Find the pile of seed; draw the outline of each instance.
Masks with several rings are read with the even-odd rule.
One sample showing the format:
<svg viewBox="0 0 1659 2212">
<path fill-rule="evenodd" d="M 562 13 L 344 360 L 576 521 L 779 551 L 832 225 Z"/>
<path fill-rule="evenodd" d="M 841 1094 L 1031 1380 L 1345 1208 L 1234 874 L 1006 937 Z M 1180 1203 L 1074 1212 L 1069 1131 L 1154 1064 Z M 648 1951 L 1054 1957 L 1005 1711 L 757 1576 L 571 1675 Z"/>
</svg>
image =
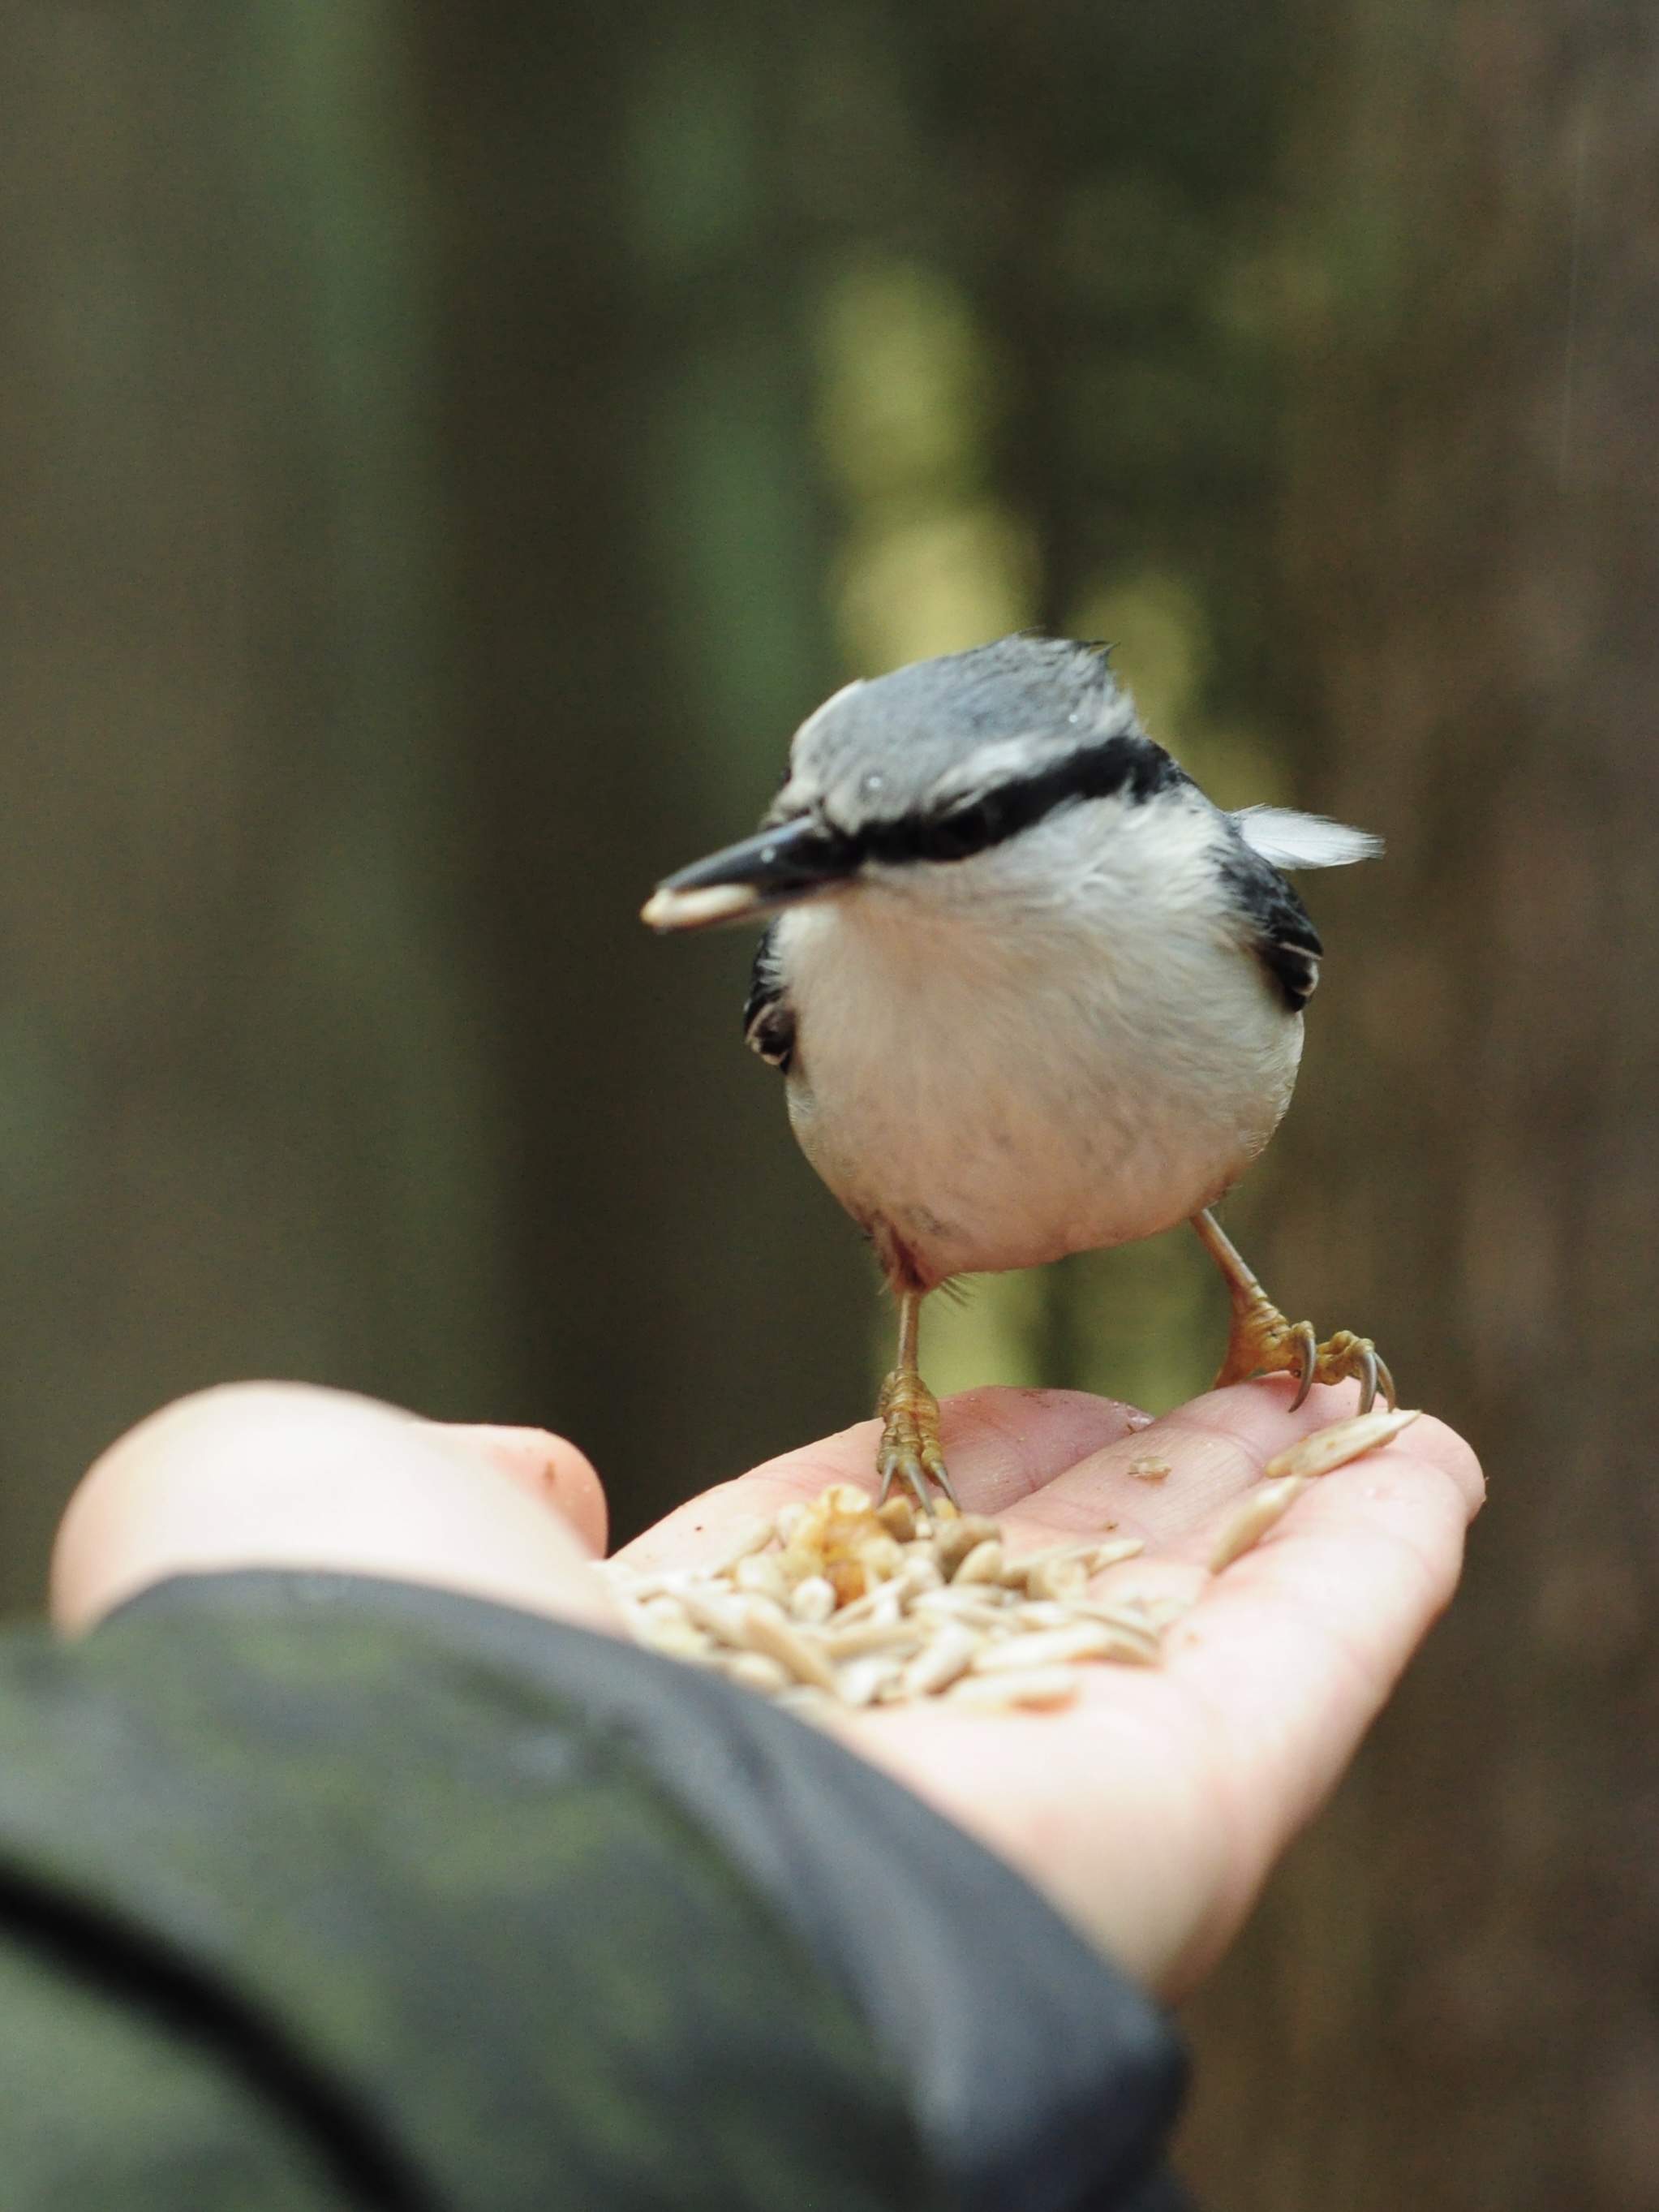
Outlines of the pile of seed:
<svg viewBox="0 0 1659 2212">
<path fill-rule="evenodd" d="M 933 1519 L 920 1518 L 902 1497 L 878 1509 L 860 1487 L 836 1484 L 810 1504 L 789 1504 L 771 1521 L 746 1523 L 719 1557 L 696 1571 L 641 1574 L 615 1562 L 606 1571 L 635 1638 L 661 1654 L 707 1667 L 808 1715 L 939 1696 L 977 1711 L 1060 1705 L 1077 1694 L 1081 1662 L 1156 1663 L 1163 1632 L 1181 1609 L 1163 1594 L 1091 1599 L 1091 1577 L 1143 1550 L 1136 1538 L 1063 1545 L 1009 1558 L 996 1522 L 939 1504 Z"/>
<path fill-rule="evenodd" d="M 1009 1556 L 997 1523 L 939 1501 L 925 1519 L 901 1496 L 878 1508 L 864 1490 L 842 1483 L 737 1529 L 720 1554 L 696 1569 L 646 1573 L 615 1560 L 604 1569 L 635 1640 L 662 1655 L 712 1669 L 809 1717 L 938 1697 L 978 1712 L 1061 1706 L 1077 1696 L 1083 1663 L 1157 1664 L 1164 1633 L 1190 1606 L 1165 1589 L 1116 1588 L 1103 1598 L 1088 1595 L 1092 1577 L 1143 1551 L 1140 1540 L 1108 1538 Z M 1416 1414 L 1374 1412 L 1313 1433 L 1270 1463 L 1221 1529 L 1208 1564 L 1218 1573 L 1255 1544 L 1313 1480 L 1392 1439 Z M 1164 1462 L 1139 1462 L 1128 1471 L 1144 1481 L 1168 1477 Z"/>
</svg>

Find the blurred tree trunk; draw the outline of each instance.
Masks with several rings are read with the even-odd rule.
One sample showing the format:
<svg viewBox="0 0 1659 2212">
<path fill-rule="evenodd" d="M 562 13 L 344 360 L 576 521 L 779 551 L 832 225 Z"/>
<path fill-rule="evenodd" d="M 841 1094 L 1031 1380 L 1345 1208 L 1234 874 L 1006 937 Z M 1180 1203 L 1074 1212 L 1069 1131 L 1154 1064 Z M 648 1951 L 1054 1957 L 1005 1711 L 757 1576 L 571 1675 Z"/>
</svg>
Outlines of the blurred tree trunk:
<svg viewBox="0 0 1659 2212">
<path fill-rule="evenodd" d="M 658 876 L 751 828 L 781 770 L 791 731 L 835 679 L 820 617 L 821 554 L 798 270 L 781 209 L 775 76 L 787 22 L 747 1 L 560 7 L 476 3 L 422 11 L 431 129 L 447 225 L 442 302 L 447 450 L 477 846 L 489 860 L 477 896 L 501 984 L 495 1009 L 516 1134 L 511 1164 L 526 1389 L 517 1409 L 567 1429 L 598 1460 L 624 1531 L 710 1480 L 865 1411 L 872 1281 L 854 1231 L 805 1166 L 787 1132 L 778 1079 L 744 1051 L 738 1019 L 752 947 L 750 932 L 662 944 L 646 936 L 637 910 Z"/>
<path fill-rule="evenodd" d="M 421 318 L 420 213 L 392 12 L 374 1 L 7 9 L 0 36 L 0 1599 L 38 1603 L 47 1536 L 70 1481 L 116 1431 L 173 1392 L 252 1372 L 299 1375 L 383 1392 L 438 1412 L 483 1411 L 506 1395 L 492 1118 L 454 927 L 453 815 L 440 728 Z"/>
<path fill-rule="evenodd" d="M 1476 1440 L 1493 1483 L 1464 1591 L 1337 1800 L 1283 1869 L 1240 1951 L 1193 2011 L 1200 2068 L 1188 2163 L 1215 2212 L 1638 2211 L 1659 2201 L 1659 1768 L 1652 1734 L 1659 1676 L 1655 1580 L 1656 1273 L 1659 1272 L 1659 28 L 1650 10 L 1549 0 L 1467 0 L 1449 9 L 1353 1 L 1315 27 L 1328 66 L 1292 275 L 1305 384 L 1286 534 L 1315 732 L 1306 787 L 1334 812 L 1387 833 L 1388 860 L 1321 890 L 1333 956 L 1291 1128 L 1273 1281 L 1299 1310 L 1376 1330 L 1411 1401 L 1442 1413 Z"/>
</svg>

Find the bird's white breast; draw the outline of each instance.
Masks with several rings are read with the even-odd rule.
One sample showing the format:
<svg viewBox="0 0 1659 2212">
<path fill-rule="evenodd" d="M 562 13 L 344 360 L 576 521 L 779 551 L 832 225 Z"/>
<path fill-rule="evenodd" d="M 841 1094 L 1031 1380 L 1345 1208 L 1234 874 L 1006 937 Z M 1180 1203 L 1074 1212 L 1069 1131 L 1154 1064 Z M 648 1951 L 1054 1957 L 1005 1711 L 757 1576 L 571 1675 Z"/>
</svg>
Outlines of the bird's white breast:
<svg viewBox="0 0 1659 2212">
<path fill-rule="evenodd" d="M 958 863 L 896 868 L 781 917 L 777 957 L 797 1018 L 797 1060 L 788 1084 L 791 1119 L 808 1158 L 898 1271 L 928 1286 L 956 1273 L 1012 1268 L 1152 1235 L 1188 1218 L 1228 1188 L 1265 1145 L 1289 1103 L 1303 1033 L 1256 959 L 1217 870 L 1221 819 L 1196 793 L 1146 804 L 1113 799 L 1066 810 L 1007 843 Z"/>
</svg>

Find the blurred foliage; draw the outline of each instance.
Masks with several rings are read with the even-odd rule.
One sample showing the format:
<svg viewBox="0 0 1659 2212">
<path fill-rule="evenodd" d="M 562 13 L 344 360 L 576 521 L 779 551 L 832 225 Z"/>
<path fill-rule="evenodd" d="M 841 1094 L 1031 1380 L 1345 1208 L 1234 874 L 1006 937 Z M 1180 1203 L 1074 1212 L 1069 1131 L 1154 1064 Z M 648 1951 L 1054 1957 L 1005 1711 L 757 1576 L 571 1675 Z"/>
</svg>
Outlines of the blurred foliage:
<svg viewBox="0 0 1659 2212">
<path fill-rule="evenodd" d="M 1034 618 L 1037 585 L 1036 551 L 1029 532 L 991 492 L 997 407 L 994 370 L 966 296 L 940 270 L 897 258 L 847 269 L 827 283 L 818 313 L 819 445 L 828 477 L 839 495 L 842 544 L 832 586 L 842 656 L 849 674 L 874 675 L 918 659 L 963 648 L 1024 627 Z"/>
</svg>

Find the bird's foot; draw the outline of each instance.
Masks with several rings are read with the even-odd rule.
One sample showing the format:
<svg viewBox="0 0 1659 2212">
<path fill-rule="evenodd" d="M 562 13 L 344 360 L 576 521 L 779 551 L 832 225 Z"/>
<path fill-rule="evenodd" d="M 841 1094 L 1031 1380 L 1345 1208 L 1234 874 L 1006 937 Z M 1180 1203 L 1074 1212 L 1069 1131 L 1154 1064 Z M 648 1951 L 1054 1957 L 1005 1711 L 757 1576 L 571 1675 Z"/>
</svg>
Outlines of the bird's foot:
<svg viewBox="0 0 1659 2212">
<path fill-rule="evenodd" d="M 1246 1295 L 1236 1296 L 1226 1358 L 1213 1387 L 1219 1388 L 1261 1374 L 1293 1373 L 1298 1376 L 1298 1389 L 1291 1410 L 1301 1407 L 1315 1382 L 1333 1383 L 1353 1377 L 1361 1382 L 1360 1413 L 1370 1411 L 1380 1387 L 1391 1410 L 1398 1405 L 1393 1377 L 1371 1340 L 1344 1328 L 1321 1344 L 1310 1322 L 1291 1323 L 1254 1283 Z"/>
<path fill-rule="evenodd" d="M 939 1407 L 933 1395 L 915 1370 L 900 1368 L 890 1374 L 883 1386 L 876 1410 L 884 1422 L 877 1455 L 877 1469 L 881 1480 L 878 1504 L 885 1503 L 895 1478 L 902 1479 L 924 1512 L 931 1516 L 934 1506 L 927 1485 L 931 1480 L 954 1507 L 957 1503 L 947 1473 L 941 1445 Z"/>
</svg>

